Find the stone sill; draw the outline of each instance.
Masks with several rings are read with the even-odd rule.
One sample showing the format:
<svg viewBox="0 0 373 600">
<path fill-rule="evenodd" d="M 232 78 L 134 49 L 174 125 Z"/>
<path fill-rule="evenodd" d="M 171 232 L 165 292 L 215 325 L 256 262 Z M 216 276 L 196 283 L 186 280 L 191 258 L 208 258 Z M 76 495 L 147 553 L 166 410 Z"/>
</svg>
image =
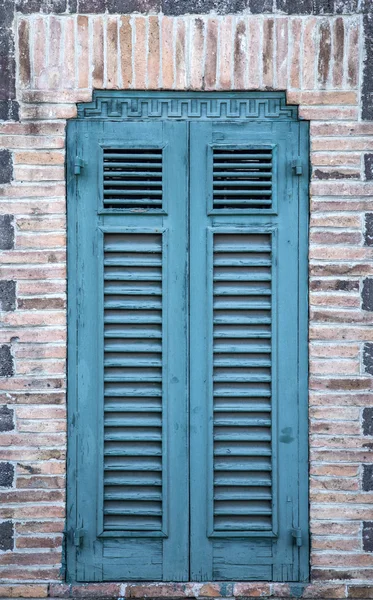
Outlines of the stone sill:
<svg viewBox="0 0 373 600">
<path fill-rule="evenodd" d="M 46 583 L 0 584 L 0 598 L 64 598 L 113 600 L 122 599 L 186 599 L 227 598 L 231 599 L 242 598 L 313 599 L 323 600 L 347 598 L 352 599 L 373 599 L 373 586 L 368 583 L 335 582 L 329 583 L 281 583 L 249 582 L 163 583 L 140 583 L 90 583 L 84 584 Z"/>
</svg>

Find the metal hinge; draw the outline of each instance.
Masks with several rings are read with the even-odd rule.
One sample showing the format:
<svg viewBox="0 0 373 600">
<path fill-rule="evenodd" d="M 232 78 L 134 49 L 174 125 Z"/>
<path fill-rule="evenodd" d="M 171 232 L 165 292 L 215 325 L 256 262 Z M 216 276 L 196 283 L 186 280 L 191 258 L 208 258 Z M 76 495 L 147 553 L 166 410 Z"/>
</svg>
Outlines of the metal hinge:
<svg viewBox="0 0 373 600">
<path fill-rule="evenodd" d="M 80 529 L 75 529 L 73 532 L 73 542 L 74 546 L 78 548 L 82 545 L 84 536 L 84 530 L 79 528 Z"/>
<path fill-rule="evenodd" d="M 291 532 L 296 544 L 298 547 L 302 546 L 303 541 L 302 538 L 302 532 L 301 528 L 297 527 L 299 528 L 293 528 Z"/>
<path fill-rule="evenodd" d="M 299 176 L 303 174 L 303 166 L 301 158 L 299 158 L 293 161 L 293 167 L 295 174 Z"/>
<path fill-rule="evenodd" d="M 76 156 L 74 164 L 74 173 L 75 175 L 79 175 L 81 174 L 81 170 L 84 166 L 84 162 L 83 159 L 77 156 Z"/>
</svg>

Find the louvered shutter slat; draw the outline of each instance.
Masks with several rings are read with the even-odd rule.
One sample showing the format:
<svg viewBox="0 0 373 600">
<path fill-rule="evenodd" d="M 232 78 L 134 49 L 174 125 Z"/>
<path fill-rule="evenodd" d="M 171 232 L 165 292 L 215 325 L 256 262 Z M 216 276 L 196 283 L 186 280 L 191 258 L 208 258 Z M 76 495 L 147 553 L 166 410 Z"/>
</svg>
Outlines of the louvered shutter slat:
<svg viewBox="0 0 373 600">
<path fill-rule="evenodd" d="M 249 209 L 269 209 L 272 205 L 272 148 L 260 151 L 236 148 L 232 150 L 213 148 L 212 154 L 213 168 L 213 208 L 218 211 L 223 208 L 236 210 Z"/>
<path fill-rule="evenodd" d="M 103 200 L 104 208 L 114 209 L 134 210 L 138 209 L 155 210 L 162 208 L 163 193 L 163 162 L 162 149 L 155 149 L 151 152 L 143 149 L 121 150 L 112 150 L 104 147 L 103 154 Z"/>
</svg>

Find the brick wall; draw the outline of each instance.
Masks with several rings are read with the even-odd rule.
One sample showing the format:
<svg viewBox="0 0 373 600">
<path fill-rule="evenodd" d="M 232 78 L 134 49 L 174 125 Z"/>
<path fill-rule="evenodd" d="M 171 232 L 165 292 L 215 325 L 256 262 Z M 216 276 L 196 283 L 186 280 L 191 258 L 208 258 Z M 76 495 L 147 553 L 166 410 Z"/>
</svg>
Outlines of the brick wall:
<svg viewBox="0 0 373 600">
<path fill-rule="evenodd" d="M 324 598 L 373 598 L 373 331 L 373 123 L 362 120 L 362 73 L 367 54 L 362 14 L 324 15 L 239 14 L 186 16 L 94 14 L 46 14 L 32 11 L 28 16 L 17 13 L 13 26 L 15 45 L 15 94 L 20 119 L 0 122 L 0 390 L 0 502 L 0 597 L 128 596 L 298 596 Z M 76 102 L 91 100 L 92 89 L 287 90 L 287 102 L 300 105 L 300 116 L 311 121 L 310 338 L 310 419 L 311 584 L 304 589 L 284 584 L 238 584 L 234 586 L 152 586 L 100 584 L 72 588 L 58 582 L 63 580 L 63 531 L 64 525 L 66 420 L 65 393 L 66 316 L 65 299 L 66 262 L 64 153 L 66 119 L 76 116 Z"/>
</svg>

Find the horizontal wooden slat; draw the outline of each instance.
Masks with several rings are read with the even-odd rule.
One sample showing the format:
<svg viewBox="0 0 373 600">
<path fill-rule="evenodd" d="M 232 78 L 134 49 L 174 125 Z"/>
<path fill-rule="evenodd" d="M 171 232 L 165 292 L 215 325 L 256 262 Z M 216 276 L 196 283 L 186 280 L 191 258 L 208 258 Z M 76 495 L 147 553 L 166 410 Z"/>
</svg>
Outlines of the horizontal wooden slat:
<svg viewBox="0 0 373 600">
<path fill-rule="evenodd" d="M 120 149 L 103 149 L 103 198 L 104 208 L 113 209 L 135 210 L 140 208 L 144 210 L 158 210 L 162 208 L 163 188 L 162 149 L 151 150 L 141 149 L 133 149 L 121 151 Z"/>
<path fill-rule="evenodd" d="M 253 209 L 262 210 L 271 208 L 272 202 L 272 149 L 254 151 L 238 149 L 226 150 L 213 148 L 213 206 L 215 210 L 227 209 L 236 210 Z"/>
</svg>

